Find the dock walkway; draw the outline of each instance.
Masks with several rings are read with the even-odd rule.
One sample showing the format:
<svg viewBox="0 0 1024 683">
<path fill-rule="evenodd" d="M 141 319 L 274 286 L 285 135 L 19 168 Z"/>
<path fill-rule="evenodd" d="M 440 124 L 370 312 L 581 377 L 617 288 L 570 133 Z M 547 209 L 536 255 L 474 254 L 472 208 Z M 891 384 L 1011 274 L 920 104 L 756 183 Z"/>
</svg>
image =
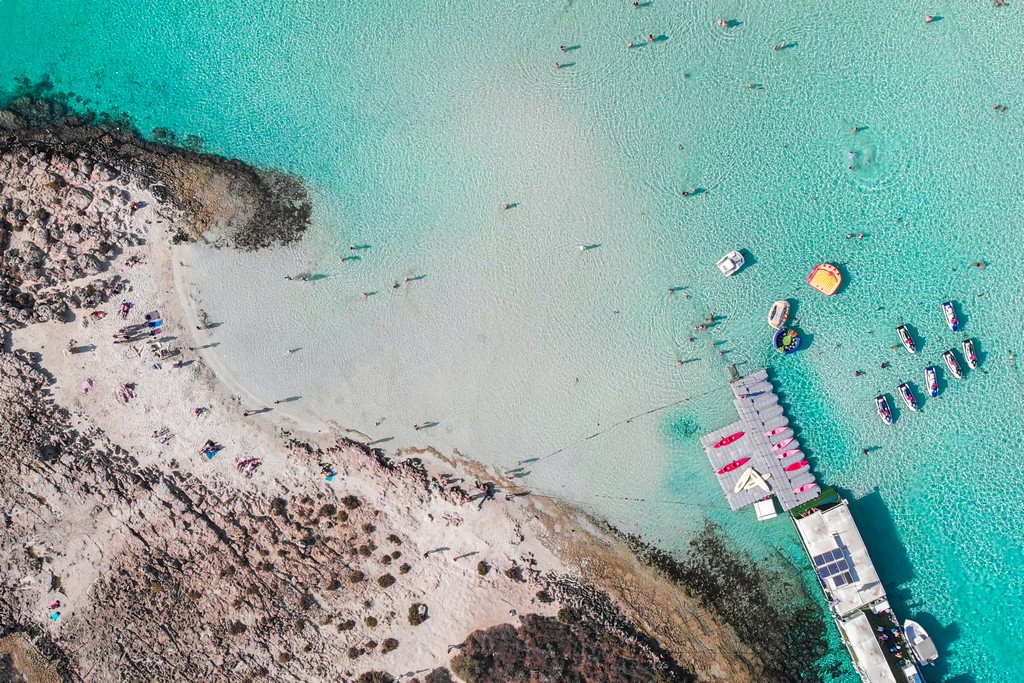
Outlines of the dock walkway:
<svg viewBox="0 0 1024 683">
<path fill-rule="evenodd" d="M 747 462 L 726 473 L 719 475 L 719 482 L 732 509 L 739 510 L 773 495 L 784 511 L 815 499 L 821 492 L 809 465 L 805 464 L 791 472 L 785 469 L 801 462 L 806 462 L 772 385 L 765 369 L 744 377 L 737 377 L 730 383 L 739 420 L 702 437 L 700 441 L 716 472 L 734 462 L 747 458 Z M 744 435 L 731 443 L 715 448 L 721 440 L 741 431 Z M 766 435 L 774 429 L 782 430 L 773 436 Z M 783 460 L 778 457 L 788 454 Z M 788 439 L 790 443 L 780 445 Z"/>
</svg>

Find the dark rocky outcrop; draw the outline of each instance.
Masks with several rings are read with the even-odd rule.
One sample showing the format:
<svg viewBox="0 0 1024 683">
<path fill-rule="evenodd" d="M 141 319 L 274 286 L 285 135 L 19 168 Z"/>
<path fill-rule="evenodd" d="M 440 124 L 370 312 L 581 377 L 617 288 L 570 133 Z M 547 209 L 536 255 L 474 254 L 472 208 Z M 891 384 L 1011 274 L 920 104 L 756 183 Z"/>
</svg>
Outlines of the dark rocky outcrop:
<svg viewBox="0 0 1024 683">
<path fill-rule="evenodd" d="M 517 629 L 508 623 L 470 634 L 459 654 L 450 663 L 451 670 L 463 683 L 493 683 L 547 681 L 558 681 L 562 683 L 666 683 L 674 681 L 695 681 L 695 677 L 679 669 L 670 661 L 635 640 L 621 639 L 596 621 L 584 618 L 565 623 L 553 618 L 527 614 Z"/>
<path fill-rule="evenodd" d="M 718 527 L 710 523 L 690 543 L 686 553 L 676 556 L 609 527 L 610 531 L 624 538 L 639 558 L 679 586 L 711 612 L 718 615 L 738 633 L 743 634 L 743 643 L 758 657 L 759 679 L 765 683 L 808 683 L 821 680 L 817 662 L 827 653 L 826 626 L 822 613 L 808 595 L 797 575 L 799 571 L 786 563 L 775 570 L 765 563 L 759 563 L 731 546 Z"/>
<path fill-rule="evenodd" d="M 182 239 L 201 239 L 212 230 L 225 243 L 243 249 L 256 249 L 278 244 L 286 244 L 301 238 L 309 223 L 311 207 L 303 182 L 298 177 L 275 171 L 257 169 L 248 164 L 180 146 L 145 140 L 128 119 L 78 112 L 62 97 L 45 88 L 26 84 L 9 100 L 0 117 L 0 154 L 54 161 L 69 172 L 71 181 L 77 185 L 64 193 L 68 207 L 79 211 L 106 201 L 115 206 L 123 197 L 97 198 L 87 186 L 87 182 L 114 183 L 124 187 L 135 184 L 151 191 L 158 201 L 170 203 L 181 215 Z M 69 174 L 60 174 L 51 181 L 58 185 L 69 181 Z M 32 218 L 13 215 L 19 223 Z"/>
</svg>

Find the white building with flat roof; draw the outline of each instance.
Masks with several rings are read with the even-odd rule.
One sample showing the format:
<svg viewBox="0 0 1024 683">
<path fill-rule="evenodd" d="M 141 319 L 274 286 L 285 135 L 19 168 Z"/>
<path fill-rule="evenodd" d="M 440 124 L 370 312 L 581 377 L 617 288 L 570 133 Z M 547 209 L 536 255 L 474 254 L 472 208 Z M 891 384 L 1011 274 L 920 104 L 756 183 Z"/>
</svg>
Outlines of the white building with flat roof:
<svg viewBox="0 0 1024 683">
<path fill-rule="evenodd" d="M 839 618 L 884 599 L 886 594 L 857 527 L 849 510 L 847 501 L 843 500 L 841 504 L 824 511 L 816 511 L 794 521 L 834 612 Z"/>
</svg>

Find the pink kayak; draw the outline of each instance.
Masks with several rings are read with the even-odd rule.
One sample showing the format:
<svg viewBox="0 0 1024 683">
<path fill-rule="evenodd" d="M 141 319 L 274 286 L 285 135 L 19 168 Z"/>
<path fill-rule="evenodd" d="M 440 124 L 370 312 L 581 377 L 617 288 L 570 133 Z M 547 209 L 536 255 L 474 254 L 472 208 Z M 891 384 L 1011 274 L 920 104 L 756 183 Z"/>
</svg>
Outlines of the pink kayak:
<svg viewBox="0 0 1024 683">
<path fill-rule="evenodd" d="M 751 459 L 749 457 L 745 457 L 734 461 L 726 465 L 718 470 L 717 474 L 722 475 L 732 471 L 740 467 Z"/>
<path fill-rule="evenodd" d="M 775 436 L 783 432 L 790 427 L 784 426 L 774 428 L 764 433 L 766 437 L 770 437 Z"/>
<path fill-rule="evenodd" d="M 801 451 L 798 449 L 791 449 L 781 453 L 776 456 L 778 460 L 783 460 L 801 454 Z"/>
<path fill-rule="evenodd" d="M 806 460 L 800 460 L 785 467 L 785 471 L 790 472 L 794 472 L 804 468 L 808 466 L 809 462 Z"/>
<path fill-rule="evenodd" d="M 746 432 L 740 431 L 725 437 L 713 445 L 715 449 L 728 445 L 734 442 L 743 436 Z"/>
<path fill-rule="evenodd" d="M 793 489 L 793 493 L 796 494 L 802 493 L 809 490 L 813 489 L 817 485 L 814 483 L 807 483 L 809 484 L 804 484 Z"/>
<path fill-rule="evenodd" d="M 783 440 L 773 445 L 771 449 L 773 453 L 784 449 L 791 444 L 795 440 L 791 437 Z"/>
</svg>

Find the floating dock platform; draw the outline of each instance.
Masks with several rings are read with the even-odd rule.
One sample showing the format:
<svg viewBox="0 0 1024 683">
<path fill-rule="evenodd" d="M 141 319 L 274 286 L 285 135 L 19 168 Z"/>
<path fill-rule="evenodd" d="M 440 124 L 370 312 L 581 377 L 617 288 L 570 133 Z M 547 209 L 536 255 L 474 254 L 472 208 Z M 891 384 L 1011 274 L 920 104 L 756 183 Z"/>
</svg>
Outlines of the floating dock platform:
<svg viewBox="0 0 1024 683">
<path fill-rule="evenodd" d="M 730 383 L 739 420 L 700 439 L 731 508 L 735 511 L 754 504 L 758 519 L 764 522 L 776 516 L 773 499 L 791 515 L 802 543 L 814 567 L 821 588 L 829 603 L 829 609 L 856 670 L 864 683 L 923 683 L 920 668 L 896 617 L 846 501 L 831 487 L 823 492 L 813 476 L 765 369 L 743 377 L 730 365 Z"/>
<path fill-rule="evenodd" d="M 817 498 L 822 492 L 808 463 L 791 471 L 787 470 L 806 460 L 767 374 L 764 369 L 741 378 L 732 369 L 733 379 L 730 383 L 739 420 L 700 439 L 701 443 L 716 472 L 737 461 L 749 459 L 743 464 L 717 477 L 732 510 L 738 510 L 774 496 L 783 510 L 787 511 Z M 730 443 L 716 447 L 723 439 L 741 432 L 743 436 Z"/>
</svg>

